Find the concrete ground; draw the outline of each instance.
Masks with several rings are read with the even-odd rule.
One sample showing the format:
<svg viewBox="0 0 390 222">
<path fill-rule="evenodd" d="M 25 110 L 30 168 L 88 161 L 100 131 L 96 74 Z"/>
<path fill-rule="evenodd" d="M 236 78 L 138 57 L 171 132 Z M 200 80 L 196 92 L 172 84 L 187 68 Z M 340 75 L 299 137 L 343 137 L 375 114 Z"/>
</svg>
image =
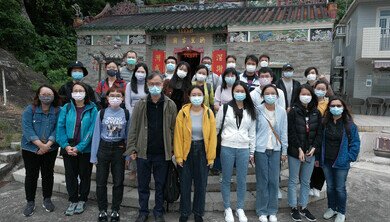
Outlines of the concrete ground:
<svg viewBox="0 0 390 222">
<path fill-rule="evenodd" d="M 356 163 L 351 170 L 348 179 L 348 190 L 347 221 L 359 222 L 361 221 L 378 222 L 389 221 L 390 215 L 390 166 L 366 163 Z M 53 197 L 53 201 L 56 206 L 56 210 L 51 213 L 45 212 L 41 206 L 42 200 L 41 191 L 38 187 L 35 214 L 28 218 L 24 217 L 22 213 L 25 203 L 24 185 L 17 182 L 0 182 L 0 195 L 1 199 L 0 210 L 0 221 L 14 222 L 27 221 L 97 221 L 97 203 L 93 201 L 88 202 L 88 208 L 83 214 L 70 217 L 63 216 L 63 212 L 66 208 L 68 204 L 66 195 L 54 193 Z M 327 204 L 326 200 L 322 200 L 309 205 L 309 208 L 316 217 L 320 218 L 316 221 L 323 221 L 322 214 L 326 208 Z M 135 221 L 137 214 L 137 209 L 131 208 L 121 208 L 121 215 L 122 221 Z M 224 221 L 222 212 L 207 212 L 204 219 L 210 222 L 220 222 Z M 282 209 L 278 215 L 279 221 L 292 221 L 290 217 L 288 209 Z M 169 212 L 165 217 L 168 222 L 178 221 L 179 212 Z M 248 221 L 258 221 L 254 211 L 247 211 Z M 148 220 L 153 222 L 153 217 Z"/>
</svg>

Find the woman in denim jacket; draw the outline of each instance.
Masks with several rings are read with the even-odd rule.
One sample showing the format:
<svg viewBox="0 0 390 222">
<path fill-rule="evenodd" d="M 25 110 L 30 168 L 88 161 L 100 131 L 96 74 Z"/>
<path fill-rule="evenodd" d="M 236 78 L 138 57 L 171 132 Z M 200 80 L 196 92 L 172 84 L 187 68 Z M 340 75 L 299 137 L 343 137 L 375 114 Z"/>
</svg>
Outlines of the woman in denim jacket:
<svg viewBox="0 0 390 222">
<path fill-rule="evenodd" d="M 72 100 L 63 106 L 60 112 L 57 125 L 56 135 L 57 141 L 62 149 L 61 150 L 61 155 L 63 156 L 65 171 L 65 177 L 70 204 L 64 215 L 70 216 L 74 214 L 79 214 L 83 212 L 85 208 L 85 202 L 87 201 L 90 187 L 92 168 L 92 163 L 90 163 L 91 149 L 91 144 L 97 112 L 97 109 L 94 103 L 90 101 L 90 99 L 86 93 L 87 89 L 83 83 L 75 83 L 72 88 Z M 78 176 L 80 179 L 80 183 L 78 183 Z"/>
<path fill-rule="evenodd" d="M 54 177 L 54 173 L 53 169 L 58 149 L 58 145 L 56 142 L 56 125 L 58 113 L 59 95 L 52 87 L 46 85 L 42 85 L 37 91 L 32 105 L 28 105 L 24 111 L 22 117 L 22 130 L 23 134 L 21 143 L 22 149 L 22 155 L 24 162 L 26 172 L 25 183 L 25 189 L 27 204 L 24 210 L 24 216 L 30 216 L 34 213 L 35 205 L 35 197 L 39 172 L 41 171 L 42 178 L 43 206 L 48 212 L 52 212 L 55 208 L 51 200 Z"/>
</svg>

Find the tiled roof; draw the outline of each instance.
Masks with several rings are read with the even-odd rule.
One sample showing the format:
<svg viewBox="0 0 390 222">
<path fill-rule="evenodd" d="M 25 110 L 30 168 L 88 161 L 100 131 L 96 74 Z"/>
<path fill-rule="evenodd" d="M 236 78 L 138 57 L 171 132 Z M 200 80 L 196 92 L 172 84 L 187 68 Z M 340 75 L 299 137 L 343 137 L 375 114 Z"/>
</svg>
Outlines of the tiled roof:
<svg viewBox="0 0 390 222">
<path fill-rule="evenodd" d="M 322 20 L 331 20 L 325 4 L 311 4 L 309 5 L 263 7 L 254 7 L 227 9 L 199 10 L 171 12 L 150 13 L 126 15 L 104 17 L 86 24 L 80 27 L 82 29 L 142 29 L 153 31 L 154 30 L 171 30 L 187 28 L 222 28 L 228 25 L 251 25 L 266 24 L 289 23 L 298 23 Z"/>
</svg>

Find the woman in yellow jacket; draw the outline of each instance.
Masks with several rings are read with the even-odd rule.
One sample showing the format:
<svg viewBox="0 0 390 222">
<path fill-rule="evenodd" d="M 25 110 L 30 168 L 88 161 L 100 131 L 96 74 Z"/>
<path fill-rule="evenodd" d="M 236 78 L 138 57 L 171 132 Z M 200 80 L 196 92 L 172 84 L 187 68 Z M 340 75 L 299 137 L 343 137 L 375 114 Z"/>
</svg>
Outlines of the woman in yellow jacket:
<svg viewBox="0 0 390 222">
<path fill-rule="evenodd" d="M 217 135 L 216 134 L 216 122 L 212 110 L 203 104 L 204 96 L 203 88 L 198 86 L 192 86 L 189 93 L 191 103 L 184 105 L 177 115 L 174 137 L 174 152 L 179 171 L 181 193 L 180 204 L 180 211 L 181 215 L 179 221 L 183 222 L 187 221 L 191 213 L 191 196 L 192 178 L 194 182 L 194 194 L 193 207 L 192 211 L 194 215 L 195 222 L 201 222 L 204 214 L 207 180 L 209 168 L 213 165 L 216 154 Z"/>
</svg>

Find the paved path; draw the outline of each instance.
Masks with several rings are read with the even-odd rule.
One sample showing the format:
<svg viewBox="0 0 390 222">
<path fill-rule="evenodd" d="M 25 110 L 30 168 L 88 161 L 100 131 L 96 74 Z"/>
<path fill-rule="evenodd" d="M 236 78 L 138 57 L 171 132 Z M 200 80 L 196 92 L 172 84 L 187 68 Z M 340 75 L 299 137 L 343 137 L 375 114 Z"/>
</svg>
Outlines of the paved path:
<svg viewBox="0 0 390 222">
<path fill-rule="evenodd" d="M 376 165 L 375 164 L 367 165 L 367 163 L 356 163 L 350 172 L 348 180 L 348 188 L 349 194 L 347 214 L 347 221 L 360 222 L 360 221 L 379 222 L 387 221 L 390 217 L 390 166 Z M 53 197 L 53 201 L 57 208 L 53 213 L 46 213 L 40 205 L 42 198 L 40 189 L 38 189 L 37 196 L 37 208 L 35 214 L 29 218 L 23 217 L 22 211 L 25 204 L 24 185 L 17 182 L 11 182 L 6 184 L 0 183 L 0 195 L 2 204 L 0 206 L 0 221 L 8 222 L 31 221 L 35 222 L 42 221 L 96 221 L 97 217 L 97 206 L 96 202 L 89 202 L 89 208 L 81 215 L 66 217 L 62 214 L 68 203 L 65 195 L 55 193 Z M 313 214 L 320 218 L 326 207 L 326 200 L 322 200 L 314 203 L 309 206 Z M 122 208 L 121 212 L 122 216 L 122 221 L 134 221 L 137 214 L 136 208 Z M 205 221 L 214 222 L 224 222 L 222 212 L 208 212 L 205 216 Z M 277 214 L 280 222 L 291 221 L 288 210 L 283 210 Z M 178 221 L 179 214 L 176 212 L 166 214 L 166 221 L 171 222 Z M 254 211 L 247 211 L 249 221 L 258 221 Z M 326 221 L 321 218 L 316 221 Z"/>
<path fill-rule="evenodd" d="M 359 127 L 360 130 L 367 131 L 376 131 L 380 132 L 384 129 L 386 130 L 390 130 L 390 116 L 380 116 L 362 115 L 353 115 L 354 121 Z"/>
</svg>

